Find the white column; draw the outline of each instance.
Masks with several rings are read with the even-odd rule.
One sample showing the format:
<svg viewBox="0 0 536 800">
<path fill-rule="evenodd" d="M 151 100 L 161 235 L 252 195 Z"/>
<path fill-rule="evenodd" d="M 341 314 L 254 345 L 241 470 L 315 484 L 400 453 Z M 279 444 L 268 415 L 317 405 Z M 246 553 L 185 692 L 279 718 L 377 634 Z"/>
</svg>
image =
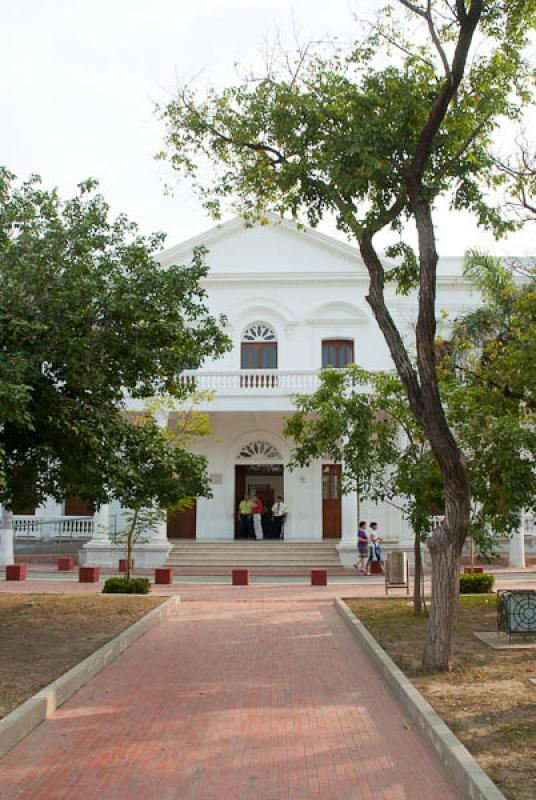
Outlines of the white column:
<svg viewBox="0 0 536 800">
<path fill-rule="evenodd" d="M 525 516 L 523 513 L 521 517 L 520 527 L 511 536 L 509 544 L 509 567 L 525 568 L 526 564 L 525 559 L 525 549 L 524 545 L 525 527 Z"/>
<path fill-rule="evenodd" d="M 13 544 L 14 534 L 12 522 L 13 514 L 4 507 L 0 506 L 1 511 L 0 534 L 0 565 L 2 566 L 12 564 L 14 563 L 14 557 Z"/>
<path fill-rule="evenodd" d="M 94 515 L 94 531 L 92 541 L 107 542 L 109 541 L 110 513 L 110 508 L 109 504 L 102 504 Z"/>
<path fill-rule="evenodd" d="M 357 552 L 358 505 L 357 493 L 354 491 L 342 495 L 341 502 L 341 540 L 337 547 L 342 566 L 351 567 L 356 560 Z"/>
</svg>

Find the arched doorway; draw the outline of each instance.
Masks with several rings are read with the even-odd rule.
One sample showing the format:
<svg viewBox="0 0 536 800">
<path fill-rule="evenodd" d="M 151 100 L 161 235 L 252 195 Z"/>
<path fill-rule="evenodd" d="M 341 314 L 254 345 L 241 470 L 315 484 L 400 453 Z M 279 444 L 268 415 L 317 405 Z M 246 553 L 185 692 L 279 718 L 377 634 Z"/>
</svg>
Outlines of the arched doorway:
<svg viewBox="0 0 536 800">
<path fill-rule="evenodd" d="M 238 450 L 235 466 L 235 539 L 241 537 L 239 522 L 239 504 L 245 495 L 251 496 L 255 494 L 260 498 L 263 503 L 265 510 L 262 517 L 263 537 L 267 539 L 272 538 L 279 538 L 272 521 L 271 509 L 278 495 L 284 496 L 284 469 L 282 456 L 278 448 L 266 439 L 253 439 Z M 253 537 L 252 528 L 248 534 Z"/>
</svg>

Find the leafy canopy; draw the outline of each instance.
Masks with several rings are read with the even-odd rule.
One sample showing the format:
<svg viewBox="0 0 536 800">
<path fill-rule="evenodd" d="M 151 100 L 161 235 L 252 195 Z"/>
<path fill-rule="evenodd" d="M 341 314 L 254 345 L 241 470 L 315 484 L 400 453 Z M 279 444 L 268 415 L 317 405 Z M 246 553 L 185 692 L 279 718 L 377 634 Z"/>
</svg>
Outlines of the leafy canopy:
<svg viewBox="0 0 536 800">
<path fill-rule="evenodd" d="M 75 196 L 63 202 L 55 191 L 44 190 L 37 176 L 19 184 L 7 170 L 0 170 L 0 397 L 0 500 L 13 508 L 36 504 L 49 495 L 60 499 L 69 492 L 100 503 L 115 495 L 133 507 L 141 497 L 168 505 L 179 502 L 181 497 L 208 491 L 204 460 L 168 443 L 154 420 L 133 426 L 125 414 L 126 397 L 143 398 L 165 393 L 181 401 L 192 391 L 177 379 L 185 366 L 198 367 L 206 357 L 216 357 L 230 347 L 219 320 L 210 315 L 201 281 L 208 271 L 202 248 L 195 251 L 191 264 L 161 267 L 154 258 L 164 239 L 159 233 L 145 238 L 125 216 L 109 219 L 109 208 L 91 180 L 84 182 Z"/>
<path fill-rule="evenodd" d="M 404 35 L 404 23 L 392 8 L 383 12 L 383 20 L 348 52 L 335 47 L 320 52 L 309 49 L 298 54 L 296 68 L 280 69 L 275 63 L 261 79 L 249 78 L 220 92 L 209 90 L 204 98 L 187 86 L 159 112 L 166 126 L 166 146 L 160 157 L 168 159 L 173 167 L 193 179 L 208 209 L 218 217 L 225 197 L 247 218 L 257 217 L 266 208 L 296 216 L 303 211 L 313 226 L 327 213 L 334 213 L 340 228 L 356 235 L 389 223 L 399 228 L 409 213 L 406 183 L 409 169 L 416 157 L 431 107 L 445 81 L 444 60 L 452 56 L 454 33 L 460 21 L 450 2 L 430 2 L 431 18 L 438 46 Z M 429 201 L 449 190 L 455 208 L 471 209 L 479 221 L 500 233 L 512 226 L 486 199 L 486 191 L 504 181 L 489 154 L 492 137 L 502 118 L 516 118 L 528 97 L 532 74 L 523 53 L 536 16 L 536 5 L 532 2 L 484 2 L 479 25 L 485 44 L 472 53 L 472 59 L 434 139 L 421 182 Z M 210 173 L 203 169 L 205 159 L 211 163 Z"/>
</svg>

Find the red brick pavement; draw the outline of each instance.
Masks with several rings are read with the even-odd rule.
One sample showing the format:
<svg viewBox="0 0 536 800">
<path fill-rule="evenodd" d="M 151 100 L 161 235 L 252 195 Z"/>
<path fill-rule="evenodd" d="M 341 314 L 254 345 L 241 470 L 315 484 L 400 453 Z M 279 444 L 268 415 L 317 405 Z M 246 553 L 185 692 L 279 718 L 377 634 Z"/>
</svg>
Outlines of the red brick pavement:
<svg viewBox="0 0 536 800">
<path fill-rule="evenodd" d="M 26 738 L 0 762 L 0 800 L 287 800 L 447 800 L 458 796 L 413 728 L 332 606 L 332 598 L 341 591 L 335 587 L 246 587 L 182 586 L 180 611 L 154 628 Z"/>
</svg>

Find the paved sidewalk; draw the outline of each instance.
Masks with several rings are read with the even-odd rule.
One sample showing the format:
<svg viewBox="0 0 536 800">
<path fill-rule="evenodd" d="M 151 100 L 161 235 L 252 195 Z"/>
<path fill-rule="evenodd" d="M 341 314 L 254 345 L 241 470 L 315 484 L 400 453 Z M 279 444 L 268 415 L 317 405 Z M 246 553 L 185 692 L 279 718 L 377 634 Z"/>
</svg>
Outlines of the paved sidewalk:
<svg viewBox="0 0 536 800">
<path fill-rule="evenodd" d="M 336 588 L 214 587 L 183 587 L 179 612 L 152 630 L 41 725 L 0 762 L 0 800 L 276 800 L 302 798 L 328 800 L 452 800 L 458 796 L 406 718 L 331 605 Z"/>
</svg>

